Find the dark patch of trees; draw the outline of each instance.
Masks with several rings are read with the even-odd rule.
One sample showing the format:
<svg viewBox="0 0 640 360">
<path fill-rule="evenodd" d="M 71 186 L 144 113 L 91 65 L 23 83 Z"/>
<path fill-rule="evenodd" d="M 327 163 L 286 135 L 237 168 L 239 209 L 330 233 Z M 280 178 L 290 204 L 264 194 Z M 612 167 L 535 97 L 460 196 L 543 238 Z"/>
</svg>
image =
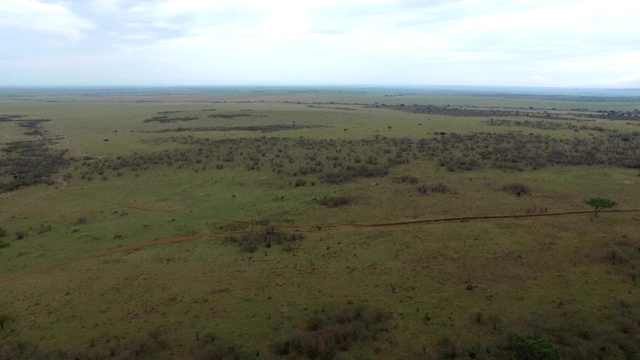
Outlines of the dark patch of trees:
<svg viewBox="0 0 640 360">
<path fill-rule="evenodd" d="M 394 177 L 393 182 L 396 183 L 406 184 L 415 185 L 419 183 L 420 182 L 418 178 L 413 176 L 405 175 L 398 177 Z"/>
<path fill-rule="evenodd" d="M 318 204 L 318 205 L 330 208 L 334 208 L 342 206 L 348 205 L 351 203 L 351 199 L 347 197 L 343 196 L 338 196 L 334 197 L 326 197 L 320 198 L 316 200 Z"/>
<path fill-rule="evenodd" d="M 482 313 L 475 314 L 472 322 L 479 326 L 485 334 L 492 334 L 488 339 L 469 342 L 456 337 L 443 336 L 434 349 L 423 348 L 417 353 L 424 358 L 449 359 L 547 359 L 551 360 L 562 359 L 633 359 L 640 355 L 640 318 L 635 307 L 626 301 L 616 300 L 606 317 L 607 321 L 596 324 L 581 319 L 568 319 L 560 315 L 533 315 L 524 323 L 520 323 L 514 328 L 510 328 L 509 324 L 504 324 L 499 316 L 495 314 L 486 315 Z"/>
<path fill-rule="evenodd" d="M 584 138 L 556 138 L 548 135 L 514 132 L 500 134 L 484 132 L 465 134 L 436 132 L 432 137 L 420 139 L 377 137 L 357 140 L 263 137 L 214 140 L 189 136 L 172 136 L 148 140 L 149 144 L 176 144 L 176 148 L 157 152 L 137 153 L 102 159 L 82 159 L 81 164 L 81 178 L 87 180 L 109 173 L 113 176 L 122 176 L 126 173 L 135 173 L 161 167 L 170 167 L 180 170 L 187 169 L 197 171 L 243 168 L 249 171 L 269 170 L 282 176 L 297 178 L 316 176 L 328 184 L 340 184 L 362 178 L 385 177 L 393 167 L 415 161 L 422 162 L 434 161 L 440 166 L 451 172 L 468 171 L 479 169 L 496 169 L 511 171 L 535 170 L 550 166 L 602 165 L 629 168 L 640 163 L 640 132 L 618 133 L 600 133 Z"/>
<path fill-rule="evenodd" d="M 640 279 L 640 240 L 627 238 L 624 238 L 610 245 L 610 247 L 605 250 L 600 260 L 605 263 L 610 265 L 619 271 L 619 273 L 631 279 L 634 284 Z"/>
<path fill-rule="evenodd" d="M 295 355 L 310 359 L 332 359 L 341 352 L 347 351 L 356 342 L 376 341 L 380 333 L 388 332 L 390 315 L 380 309 L 372 309 L 362 305 L 353 305 L 337 310 L 330 314 L 322 313 L 317 314 L 308 320 L 305 328 L 300 330 L 289 338 L 285 340 L 276 341 L 272 343 L 272 350 L 276 355 L 285 356 Z"/>
<path fill-rule="evenodd" d="M 300 233 L 287 233 L 273 226 L 269 226 L 260 232 L 251 233 L 239 235 L 226 236 L 223 242 L 239 246 L 242 251 L 252 253 L 262 248 L 266 249 L 277 246 L 281 246 L 285 251 L 289 251 L 293 250 L 296 243 L 304 238 L 304 235 Z"/>
<path fill-rule="evenodd" d="M 0 122 L 13 122 L 18 121 L 26 116 L 23 115 L 9 114 L 0 114 Z"/>
<path fill-rule="evenodd" d="M 528 109 L 482 108 L 475 106 L 455 106 L 447 105 L 443 106 L 433 105 L 412 105 L 398 104 L 394 105 L 378 104 L 373 105 L 368 105 L 369 107 L 386 108 L 408 112 L 422 114 L 447 115 L 455 116 L 476 117 L 484 117 L 491 116 L 496 117 L 523 116 L 534 118 L 572 120 L 577 117 L 582 118 L 613 120 L 640 121 L 640 113 L 637 109 L 632 111 L 604 110 L 593 111 L 581 110 L 565 110 L 557 112 L 553 108 L 552 111 Z"/>
<path fill-rule="evenodd" d="M 342 168 L 324 173 L 321 177 L 323 181 L 329 184 L 340 184 L 352 181 L 359 178 L 385 177 L 389 172 L 388 167 L 382 166 L 375 166 L 363 164 L 364 165 L 348 165 Z"/>
<path fill-rule="evenodd" d="M 530 194 L 531 190 L 528 186 L 520 183 L 510 183 L 512 184 L 503 185 L 502 190 L 517 197 L 521 197 L 521 196 Z"/>
<path fill-rule="evenodd" d="M 253 116 L 253 115 L 242 113 L 235 114 L 231 113 L 222 113 L 220 114 L 210 114 L 206 116 L 209 118 L 219 118 L 230 119 L 238 117 L 248 117 Z"/>
<path fill-rule="evenodd" d="M 549 121 L 539 120 L 535 121 L 529 120 L 521 120 L 493 119 L 489 119 L 484 122 L 490 126 L 516 127 L 531 128 L 545 130 L 572 130 L 576 132 L 581 131 L 616 132 L 619 130 L 609 130 L 599 126 L 578 125 L 572 122 L 556 121 Z"/>
<path fill-rule="evenodd" d="M 185 132 L 207 132 L 218 131 L 222 132 L 235 131 L 246 131 L 267 133 L 281 131 L 304 129 L 319 128 L 326 127 L 323 125 L 305 125 L 307 126 L 291 124 L 274 124 L 272 125 L 259 125 L 237 126 L 225 126 L 203 127 L 181 127 L 151 131 L 142 131 L 146 133 L 165 133 L 178 132 L 176 133 Z"/>
<path fill-rule="evenodd" d="M 167 115 L 157 115 L 150 118 L 144 119 L 143 122 L 148 123 L 153 122 L 164 123 L 181 122 L 197 120 L 199 118 L 197 117 L 190 116 L 178 117 L 170 117 Z"/>
<path fill-rule="evenodd" d="M 454 193 L 456 192 L 452 190 L 445 184 L 440 182 L 440 183 L 432 185 L 428 185 L 423 183 L 416 186 L 416 189 L 418 193 L 423 195 L 438 194 Z"/>
<path fill-rule="evenodd" d="M 69 166 L 69 161 L 65 158 L 66 150 L 58 150 L 52 148 L 53 143 L 48 140 L 42 140 L 38 141 L 22 141 L 9 143 L 2 150 L 3 155 L 0 159 L 0 193 L 15 190 L 24 187 L 44 184 L 51 185 L 55 182 L 51 177 L 63 168 Z"/>
</svg>

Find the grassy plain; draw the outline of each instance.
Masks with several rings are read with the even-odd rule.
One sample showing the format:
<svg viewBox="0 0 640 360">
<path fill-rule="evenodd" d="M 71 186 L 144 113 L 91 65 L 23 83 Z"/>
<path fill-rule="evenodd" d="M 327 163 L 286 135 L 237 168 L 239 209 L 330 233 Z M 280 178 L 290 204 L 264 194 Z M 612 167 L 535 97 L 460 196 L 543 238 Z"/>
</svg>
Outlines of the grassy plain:
<svg viewBox="0 0 640 360">
<path fill-rule="evenodd" d="M 24 119 L 44 119 L 41 136 L 27 135 L 17 121 L 0 121 L 0 145 L 51 137 L 55 149 L 66 149 L 70 163 L 51 176 L 53 182 L 0 193 L 0 225 L 6 232 L 0 248 L 0 317 L 7 315 L 0 334 L 1 357 L 30 357 L 26 349 L 36 345 L 43 354 L 59 349 L 91 357 L 188 358 L 219 358 L 203 345 L 202 335 L 211 332 L 242 347 L 249 358 L 511 358 L 518 351 L 516 338 L 547 339 L 563 358 L 632 358 L 640 352 L 640 289 L 640 212 L 603 212 L 596 218 L 590 213 L 532 217 L 528 216 L 591 210 L 583 201 L 596 195 L 617 200 L 620 210 L 640 210 L 639 170 L 610 163 L 568 165 L 549 161 L 544 167 L 515 170 L 483 163 L 474 169 L 450 171 L 436 159 L 419 154 L 419 140 L 438 141 L 448 136 L 486 133 L 524 136 L 537 135 L 574 142 L 624 138 L 617 149 L 624 161 L 640 162 L 639 121 L 576 116 L 576 112 L 635 111 L 640 103 L 638 98 L 599 98 L 486 95 L 383 90 L 165 90 L 113 90 L 5 92 L 0 100 L 0 114 L 24 115 Z M 310 318 L 357 304 L 382 309 L 389 319 L 380 335 L 361 336 L 346 351 L 307 353 L 276 351 L 274 343 L 310 334 L 303 333 Z M 531 110 L 535 116 L 547 111 L 570 119 L 542 119 L 518 114 L 500 119 L 537 121 L 589 126 L 582 130 L 487 125 L 490 116 L 459 116 L 417 113 L 374 106 L 404 104 Z M 265 231 L 265 227 L 303 234 L 305 238 L 287 246 L 262 247 L 250 254 L 228 243 L 227 235 Z M 383 176 L 358 176 L 335 185 L 325 173 L 364 164 L 369 153 L 389 172 Z M 146 242 L 201 233 L 196 238 L 93 257 L 101 252 Z M 517 218 L 395 225 L 418 220 L 490 216 L 521 215 Z M 347 198 L 349 204 L 333 208 L 319 205 L 319 198 Z M 417 192 L 417 184 L 445 184 L 446 191 Z M 166 154 L 161 162 L 136 164 L 140 155 Z M 524 184 L 530 191 L 517 196 L 504 190 L 505 185 Z M 300 174 L 297 168 L 318 162 L 323 163 L 318 173 Z M 472 142 L 442 142 L 460 152 Z M 392 141 L 411 140 L 409 151 Z M 149 331 L 162 331 L 162 345 Z M 223 144 L 206 157 L 208 148 Z"/>
</svg>

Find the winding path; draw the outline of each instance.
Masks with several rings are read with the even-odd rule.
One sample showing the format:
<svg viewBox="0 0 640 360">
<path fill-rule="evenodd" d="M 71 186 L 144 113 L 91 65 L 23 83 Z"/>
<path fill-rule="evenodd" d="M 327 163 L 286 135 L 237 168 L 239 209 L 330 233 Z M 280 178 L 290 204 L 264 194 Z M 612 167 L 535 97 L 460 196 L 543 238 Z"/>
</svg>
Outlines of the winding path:
<svg viewBox="0 0 640 360">
<path fill-rule="evenodd" d="M 512 215 L 479 216 L 417 220 L 391 223 L 365 224 L 327 224 L 309 225 L 281 226 L 280 228 L 292 231 L 307 232 L 314 231 L 338 229 L 370 229 L 437 224 L 448 223 L 475 222 L 508 219 L 545 218 L 592 214 L 594 211 L 575 211 L 571 212 L 563 212 L 542 214 Z M 196 234 L 165 238 L 156 240 L 142 242 L 123 246 L 99 252 L 59 264 L 50 265 L 42 268 L 22 273 L 9 275 L 0 277 L 0 283 L 18 279 L 90 260 L 128 251 L 137 250 L 152 246 L 176 243 L 190 240 L 210 238 L 218 238 L 243 232 L 235 232 L 230 232 L 203 234 Z M 612 210 L 602 211 L 599 213 L 640 213 L 640 209 L 630 209 L 626 210 Z"/>
</svg>

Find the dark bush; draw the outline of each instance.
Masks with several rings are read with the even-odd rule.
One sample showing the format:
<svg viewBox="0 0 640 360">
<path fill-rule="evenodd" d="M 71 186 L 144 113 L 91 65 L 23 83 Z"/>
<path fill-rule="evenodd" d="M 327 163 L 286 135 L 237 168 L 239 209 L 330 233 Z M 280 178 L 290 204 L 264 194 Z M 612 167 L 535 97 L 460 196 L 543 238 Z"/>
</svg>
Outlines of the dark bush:
<svg viewBox="0 0 640 360">
<path fill-rule="evenodd" d="M 237 236 L 228 236 L 223 240 L 227 243 L 239 245 L 242 251 L 251 253 L 256 251 L 261 248 L 271 248 L 272 246 L 279 245 L 288 251 L 293 250 L 292 244 L 293 244 L 300 240 L 304 239 L 304 235 L 299 233 L 286 233 L 272 226 L 266 228 L 264 231 L 255 233 L 245 234 Z"/>
<path fill-rule="evenodd" d="M 50 224 L 41 224 L 37 231 L 37 234 L 42 234 L 46 232 L 51 232 L 52 230 L 52 225 Z"/>
<path fill-rule="evenodd" d="M 27 234 L 24 230 L 20 230 L 15 232 L 15 239 L 17 240 L 21 240 L 25 238 Z"/>
<path fill-rule="evenodd" d="M 416 187 L 417 192 L 421 194 L 426 195 L 433 193 L 453 193 L 453 191 L 449 189 L 450 188 L 446 185 L 442 183 L 439 183 L 435 185 L 418 184 Z"/>
<path fill-rule="evenodd" d="M 520 197 L 524 195 L 530 194 L 530 189 L 527 185 L 516 183 L 511 183 L 513 184 L 508 184 L 503 186 L 502 190 L 515 196 Z"/>
<path fill-rule="evenodd" d="M 392 180 L 396 183 L 404 183 L 414 185 L 419 183 L 419 179 L 418 178 L 413 176 L 403 175 L 404 176 L 396 177 Z"/>
<path fill-rule="evenodd" d="M 0 330 L 4 330 L 5 329 L 5 325 L 10 318 L 9 315 L 5 314 L 0 314 Z"/>
<path fill-rule="evenodd" d="M 257 358 L 256 353 L 250 353 L 242 347 L 219 337 L 212 333 L 207 333 L 201 337 L 198 346 L 195 357 L 196 360 L 238 360 L 253 359 Z"/>
<path fill-rule="evenodd" d="M 331 359 L 342 351 L 347 351 L 354 342 L 361 341 L 374 340 L 379 333 L 387 330 L 387 323 L 390 317 L 380 309 L 370 309 L 362 305 L 352 305 L 334 312 L 328 316 L 316 315 L 309 320 L 305 329 L 299 331 L 289 339 L 272 343 L 272 351 L 278 355 L 288 355 L 292 353 L 311 359 Z"/>
<path fill-rule="evenodd" d="M 348 205 L 352 202 L 351 201 L 348 197 L 340 196 L 338 197 L 324 197 L 320 199 L 317 200 L 317 203 L 322 206 L 333 208 L 341 206 Z"/>
<path fill-rule="evenodd" d="M 69 165 L 69 161 L 65 157 L 66 150 L 61 150 L 53 149 L 54 142 L 47 140 L 40 141 L 21 141 L 9 143 L 1 150 L 6 154 L 0 158 L 0 193 L 7 191 L 12 191 L 23 187 L 54 183 L 51 177 L 61 169 Z"/>
<path fill-rule="evenodd" d="M 513 341 L 512 345 L 514 352 L 514 356 L 516 360 L 555 360 L 560 359 L 560 353 L 556 346 L 550 341 L 546 339 L 536 338 L 526 338 L 518 337 Z"/>
</svg>

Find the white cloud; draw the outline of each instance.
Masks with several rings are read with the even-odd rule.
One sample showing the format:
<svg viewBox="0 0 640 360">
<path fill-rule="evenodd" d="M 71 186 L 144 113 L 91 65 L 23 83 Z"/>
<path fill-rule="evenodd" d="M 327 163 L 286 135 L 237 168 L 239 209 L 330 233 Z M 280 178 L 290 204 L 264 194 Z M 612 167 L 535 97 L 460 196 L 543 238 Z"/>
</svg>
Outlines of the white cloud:
<svg viewBox="0 0 640 360">
<path fill-rule="evenodd" d="M 89 68 L 97 84 L 107 78 L 99 74 L 117 74 L 118 78 L 140 83 L 257 84 L 352 83 L 429 85 L 434 84 L 574 86 L 640 86 L 636 76 L 640 38 L 640 3 L 620 0 L 514 0 L 509 2 L 494 0 L 321 0 L 313 1 L 275 0 L 269 1 L 247 0 L 95 0 L 71 3 L 18 0 L 0 0 L 0 25 L 10 29 L 9 38 L 19 29 L 64 39 L 77 39 L 87 33 L 87 41 L 57 58 L 45 53 L 21 53 L 19 49 L 12 50 L 11 56 L 17 60 L 30 56 L 29 64 L 38 68 L 38 59 L 53 59 L 41 69 L 63 69 L 72 80 L 75 67 L 84 80 Z M 91 23 L 71 12 L 72 7 L 91 19 Z M 96 28 L 88 32 L 92 22 Z"/>
<path fill-rule="evenodd" d="M 36 33 L 47 36 L 48 40 L 57 42 L 62 41 L 76 41 L 84 36 L 85 31 L 93 27 L 91 22 L 73 13 L 61 3 L 55 2 L 47 2 L 31 0 L 2 0 L 0 3 L 0 28 L 4 28 L 3 32 L 3 36 L 10 36 L 13 31 L 20 31 Z"/>
</svg>

